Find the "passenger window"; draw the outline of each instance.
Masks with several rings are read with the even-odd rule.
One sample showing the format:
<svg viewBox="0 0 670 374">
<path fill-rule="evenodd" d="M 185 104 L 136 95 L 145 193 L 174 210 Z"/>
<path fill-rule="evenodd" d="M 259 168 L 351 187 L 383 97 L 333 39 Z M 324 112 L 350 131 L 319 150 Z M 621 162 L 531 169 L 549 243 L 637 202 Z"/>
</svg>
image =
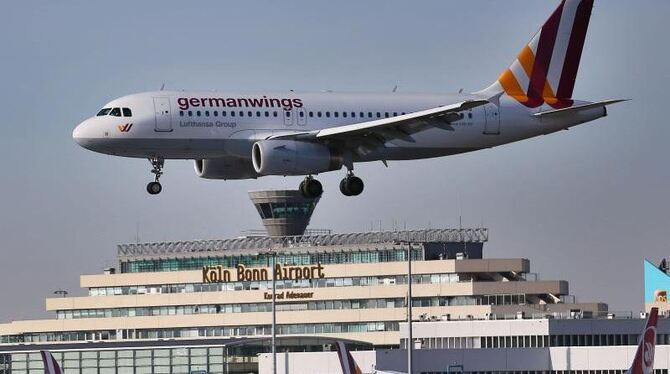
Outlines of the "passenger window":
<svg viewBox="0 0 670 374">
<path fill-rule="evenodd" d="M 252 117 L 253 115 L 251 111 L 248 111 L 247 113 L 248 117 Z"/>
<path fill-rule="evenodd" d="M 320 112 L 321 111 L 317 112 L 317 117 L 321 118 L 322 117 L 322 113 Z"/>
<path fill-rule="evenodd" d="M 235 117 L 235 113 L 237 113 L 235 111 L 231 111 L 230 115 L 232 116 L 230 117 Z"/>
<path fill-rule="evenodd" d="M 365 116 L 364 117 L 364 112 L 360 112 L 359 115 L 360 118 L 364 118 Z"/>
<path fill-rule="evenodd" d="M 269 112 L 267 111 L 265 111 L 264 115 L 265 113 L 265 117 L 269 117 Z"/>
<path fill-rule="evenodd" d="M 277 111 L 273 111 L 273 117 L 277 117 L 278 113 L 277 115 Z"/>
<path fill-rule="evenodd" d="M 379 112 L 377 112 L 376 115 L 377 118 L 381 118 L 381 113 Z"/>
<path fill-rule="evenodd" d="M 368 118 L 372 118 L 372 112 L 368 112 Z"/>
<path fill-rule="evenodd" d="M 244 112 L 243 111 L 239 111 L 239 115 L 240 117 L 244 117 Z"/>
<path fill-rule="evenodd" d="M 126 117 L 131 117 L 132 115 L 132 113 L 130 109 L 128 108 L 122 108 L 123 116 Z"/>
<path fill-rule="evenodd" d="M 188 112 L 188 116 L 191 117 L 193 115 L 192 111 L 189 110 Z"/>
<path fill-rule="evenodd" d="M 351 112 L 351 117 L 354 118 L 356 117 L 355 112 Z"/>
<path fill-rule="evenodd" d="M 111 110 L 111 108 L 102 108 L 97 114 L 97 116 L 103 116 L 108 115 L 108 114 Z"/>
<path fill-rule="evenodd" d="M 182 118 L 184 116 L 184 112 L 185 111 L 181 110 L 180 109 L 179 114 Z"/>
<path fill-rule="evenodd" d="M 196 111 L 196 114 L 199 118 L 201 115 L 201 111 Z"/>
<path fill-rule="evenodd" d="M 397 116 L 397 112 L 393 112 L 393 115 L 394 117 Z"/>
<path fill-rule="evenodd" d="M 218 111 L 214 111 L 213 114 L 215 117 L 218 117 Z"/>
<path fill-rule="evenodd" d="M 338 118 L 339 114 L 339 112 L 334 112 L 334 117 L 337 118 Z"/>
<path fill-rule="evenodd" d="M 405 115 L 407 113 L 403 112 L 402 111 L 401 115 Z"/>
<path fill-rule="evenodd" d="M 287 118 L 290 118 L 291 116 L 291 112 L 289 111 L 285 111 L 285 114 Z"/>
<path fill-rule="evenodd" d="M 227 113 L 226 111 L 222 111 L 221 114 L 223 117 L 226 117 Z"/>
<path fill-rule="evenodd" d="M 385 118 L 389 118 L 389 113 L 387 112 L 385 112 Z"/>
<path fill-rule="evenodd" d="M 304 116 L 304 112 L 300 111 L 299 114 L 299 115 L 302 119 Z"/>
<path fill-rule="evenodd" d="M 328 111 L 325 113 L 327 118 L 330 118 L 330 112 Z"/>
<path fill-rule="evenodd" d="M 210 114 L 208 110 L 206 111 L 205 112 L 205 116 L 209 117 Z"/>
<path fill-rule="evenodd" d="M 257 117 L 261 117 L 261 112 L 259 111 L 257 111 L 256 114 Z"/>
<path fill-rule="evenodd" d="M 110 111 L 109 115 L 119 117 L 121 116 L 121 112 L 120 108 L 114 108 Z"/>
<path fill-rule="evenodd" d="M 342 115 L 345 119 L 347 116 L 347 112 L 343 112 Z"/>
<path fill-rule="evenodd" d="M 470 119 L 474 118 L 473 117 L 472 113 L 468 113 L 468 118 Z"/>
<path fill-rule="evenodd" d="M 311 110 L 309 113 L 309 117 L 312 118 L 314 114 Z"/>
</svg>

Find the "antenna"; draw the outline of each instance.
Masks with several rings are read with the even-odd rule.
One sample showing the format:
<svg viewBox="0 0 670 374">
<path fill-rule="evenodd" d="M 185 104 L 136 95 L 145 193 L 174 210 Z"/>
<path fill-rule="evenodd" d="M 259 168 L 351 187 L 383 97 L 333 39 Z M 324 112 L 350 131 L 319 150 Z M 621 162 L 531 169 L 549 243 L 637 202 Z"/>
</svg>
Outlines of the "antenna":
<svg viewBox="0 0 670 374">
<path fill-rule="evenodd" d="M 160 91 L 163 91 L 165 87 L 165 83 L 163 82 L 160 88 Z"/>
<path fill-rule="evenodd" d="M 136 237 L 135 235 L 136 244 L 139 244 L 140 242 L 140 225 L 138 220 L 136 223 Z"/>
<path fill-rule="evenodd" d="M 397 92 L 398 87 L 397 83 L 392 90 L 393 93 Z"/>
<path fill-rule="evenodd" d="M 462 229 L 462 214 L 461 199 L 460 190 L 457 195 L 457 201 L 458 213 L 459 225 L 459 229 Z"/>
</svg>

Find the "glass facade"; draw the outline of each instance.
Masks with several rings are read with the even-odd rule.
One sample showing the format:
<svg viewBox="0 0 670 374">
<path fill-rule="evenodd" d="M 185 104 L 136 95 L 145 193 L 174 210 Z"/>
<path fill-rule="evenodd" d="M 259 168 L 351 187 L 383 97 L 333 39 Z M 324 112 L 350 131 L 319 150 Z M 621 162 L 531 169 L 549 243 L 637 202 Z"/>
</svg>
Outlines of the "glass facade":
<svg viewBox="0 0 670 374">
<path fill-rule="evenodd" d="M 159 329 L 132 329 L 93 331 L 65 331 L 42 333 L 27 333 L 19 335 L 0 336 L 0 343 L 33 343 L 126 339 L 162 339 L 216 337 L 254 337 L 271 335 L 271 325 L 249 325 L 245 326 L 226 326 Z M 293 324 L 277 325 L 277 333 L 281 335 L 297 335 L 332 333 L 352 333 L 390 331 L 399 331 L 399 322 L 363 322 L 341 323 Z"/>
<path fill-rule="evenodd" d="M 634 346 L 638 344 L 639 334 L 599 334 L 593 335 L 589 334 L 583 335 L 571 334 L 569 335 L 535 335 L 517 336 L 513 335 L 497 336 L 455 337 L 444 337 L 426 338 L 422 339 L 423 343 L 420 349 L 450 349 L 481 348 L 485 349 L 498 348 L 529 348 L 562 347 L 601 346 Z M 657 344 L 664 345 L 670 343 L 670 334 L 657 334 Z M 406 338 L 401 338 L 401 348 L 406 347 Z"/>
<path fill-rule="evenodd" d="M 180 348 L 170 348 L 115 350 L 103 350 L 56 352 L 51 353 L 59 363 L 65 374 L 94 374 L 179 373 L 188 374 L 196 372 L 203 373 L 247 373 L 257 370 L 257 354 L 262 347 L 184 347 Z M 44 374 L 44 368 L 40 353 L 16 353 L 0 355 L 0 374 Z"/>
<path fill-rule="evenodd" d="M 167 258 L 121 261 L 121 273 L 128 273 L 198 270 L 205 266 L 212 266 L 221 265 L 227 268 L 233 268 L 240 264 L 250 267 L 269 267 L 272 262 L 272 255 L 264 253 L 244 255 L 184 258 Z M 373 250 L 360 250 L 333 252 L 305 253 L 288 253 L 282 252 L 277 254 L 277 262 L 286 266 L 309 265 L 347 264 L 364 263 L 377 263 L 407 261 L 407 249 L 399 247 L 381 248 Z M 412 248 L 412 259 L 416 261 L 423 260 L 423 250 L 419 248 Z"/>
<path fill-rule="evenodd" d="M 283 202 L 261 203 L 255 205 L 260 215 L 263 219 L 278 218 L 307 218 L 311 216 L 316 204 L 314 201 L 306 201 L 304 202 Z"/>
<path fill-rule="evenodd" d="M 231 291 L 252 290 L 271 290 L 271 281 L 246 281 L 244 282 L 175 284 L 163 285 L 149 285 L 89 288 L 89 296 L 137 295 L 146 294 L 160 294 Z M 297 280 L 279 280 L 275 283 L 278 289 L 325 288 L 336 287 L 369 286 L 406 284 L 407 275 L 389 275 L 387 276 L 352 277 L 307 279 Z M 470 281 L 469 276 L 460 276 L 454 273 L 441 273 L 437 274 L 412 275 L 412 284 L 453 283 Z"/>
<path fill-rule="evenodd" d="M 264 303 L 222 304 L 171 306 L 139 307 L 125 308 L 91 309 L 63 310 L 57 311 L 57 319 L 105 318 L 122 317 L 149 316 L 187 315 L 200 314 L 237 313 L 271 312 L 271 302 Z M 352 309 L 404 308 L 406 304 L 405 298 L 379 298 L 377 299 L 327 300 L 290 303 L 277 303 L 277 311 L 347 310 Z M 413 306 L 421 307 L 476 305 L 514 305 L 525 304 L 525 295 L 521 294 L 514 295 L 487 295 L 413 298 Z"/>
</svg>

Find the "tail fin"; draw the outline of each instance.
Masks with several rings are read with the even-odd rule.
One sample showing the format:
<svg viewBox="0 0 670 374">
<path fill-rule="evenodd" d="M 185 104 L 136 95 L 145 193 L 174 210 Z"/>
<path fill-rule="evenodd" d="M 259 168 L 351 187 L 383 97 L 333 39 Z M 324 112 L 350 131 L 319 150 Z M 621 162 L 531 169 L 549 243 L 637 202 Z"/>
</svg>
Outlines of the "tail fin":
<svg viewBox="0 0 670 374">
<path fill-rule="evenodd" d="M 594 0 L 562 0 L 562 2 L 528 44 L 523 48 L 514 62 L 508 69 L 503 72 L 495 83 L 483 91 L 489 95 L 504 91 L 508 95 L 528 107 L 534 108 L 546 103 L 557 109 L 568 107 L 572 105 L 572 96 Z"/>
<path fill-rule="evenodd" d="M 656 326 L 658 318 L 658 308 L 652 308 L 645 328 L 641 335 L 640 341 L 634 360 L 630 369 L 625 374 L 649 374 L 653 373 L 654 359 L 656 340 Z"/>
<path fill-rule="evenodd" d="M 40 351 L 40 352 L 44 366 L 44 374 L 62 374 L 62 371 L 57 361 L 49 351 Z"/>
<path fill-rule="evenodd" d="M 336 345 L 337 347 L 337 351 L 343 374 L 361 374 L 362 372 L 356 363 L 349 351 L 346 347 L 345 343 L 341 341 L 337 341 Z"/>
</svg>

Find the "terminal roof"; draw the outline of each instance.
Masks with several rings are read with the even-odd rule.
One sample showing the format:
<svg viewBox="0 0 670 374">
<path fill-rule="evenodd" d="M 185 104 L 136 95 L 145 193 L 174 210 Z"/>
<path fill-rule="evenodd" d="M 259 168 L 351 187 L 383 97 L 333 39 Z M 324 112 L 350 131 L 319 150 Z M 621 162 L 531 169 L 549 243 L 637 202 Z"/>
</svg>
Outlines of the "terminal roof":
<svg viewBox="0 0 670 374">
<path fill-rule="evenodd" d="M 326 234 L 280 237 L 271 237 L 263 236 L 226 239 L 164 242 L 129 244 L 118 244 L 118 256 L 126 258 L 162 255 L 193 254 L 239 250 L 281 250 L 295 248 L 392 243 L 425 243 L 429 242 L 474 243 L 482 243 L 488 241 L 488 228 L 464 228 L 462 229 L 435 229 L 388 231 L 378 231 L 358 233 Z"/>
</svg>

